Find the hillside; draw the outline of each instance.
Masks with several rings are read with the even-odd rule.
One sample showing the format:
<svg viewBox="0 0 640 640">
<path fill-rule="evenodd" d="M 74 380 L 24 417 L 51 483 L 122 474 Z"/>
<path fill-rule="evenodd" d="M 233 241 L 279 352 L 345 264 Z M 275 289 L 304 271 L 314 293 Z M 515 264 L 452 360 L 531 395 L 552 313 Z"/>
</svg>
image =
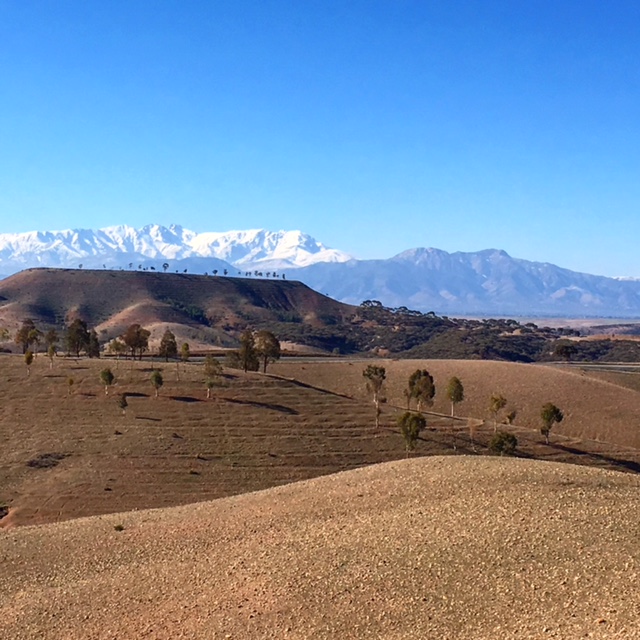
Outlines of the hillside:
<svg viewBox="0 0 640 640">
<path fill-rule="evenodd" d="M 436 389 L 434 411 L 449 415 L 451 408 L 446 396 L 446 386 L 451 376 L 456 376 L 463 382 L 466 399 L 457 406 L 456 414 L 489 419 L 489 398 L 494 392 L 503 395 L 508 401 L 505 413 L 513 409 L 517 410 L 516 424 L 536 431 L 540 428 L 540 409 L 545 402 L 553 402 L 565 412 L 565 420 L 553 428 L 553 433 L 571 438 L 597 440 L 640 450 L 640 426 L 637 416 L 637 408 L 640 404 L 640 390 L 627 388 L 626 381 L 615 380 L 618 384 L 593 378 L 577 368 L 491 361 L 433 360 L 383 360 L 375 362 L 386 367 L 387 377 L 385 393 L 389 403 L 403 408 L 406 402 L 403 395 L 409 375 L 418 368 L 425 368 L 434 376 Z M 320 387 L 361 398 L 365 397 L 361 367 L 344 362 L 309 363 L 279 362 L 271 368 L 275 372 L 314 384 Z"/>
<path fill-rule="evenodd" d="M 352 308 L 319 294 L 301 283 L 280 280 L 254 279 L 154 272 L 64 269 L 29 269 L 0 282 L 0 323 L 15 329 L 24 318 L 32 318 L 38 325 L 62 327 L 72 319 L 79 317 L 98 330 L 101 342 L 121 334 L 133 321 L 154 328 L 157 338 L 163 325 L 183 325 L 202 332 L 205 341 L 222 346 L 234 344 L 233 337 L 245 327 L 277 322 L 286 323 L 291 322 L 313 328 L 339 324 L 352 313 Z"/>
<path fill-rule="evenodd" d="M 455 638 L 459 640 L 567 638 L 640 639 L 640 604 L 638 600 L 640 480 L 638 476 L 535 461 L 491 458 L 435 457 L 378 465 L 250 494 L 178 508 L 118 514 L 0 532 L 0 636 L 15 640 L 79 638 L 183 638 L 384 639 Z"/>
<path fill-rule="evenodd" d="M 638 392 L 552 369 L 545 379 L 544 368 L 503 363 L 445 362 L 388 362 L 388 401 L 382 404 L 381 427 L 376 430 L 374 408 L 363 387 L 363 363 L 302 362 L 271 366 L 272 371 L 285 373 L 286 378 L 227 369 L 207 401 L 202 362 L 175 363 L 56 358 L 52 370 L 48 359 L 38 355 L 28 376 L 21 356 L 0 355 L 0 442 L 0 527 L 45 523 L 112 512 L 177 505 L 233 495 L 405 457 L 405 446 L 396 421 L 405 408 L 400 389 L 409 373 L 419 366 L 430 368 L 436 379 L 436 409 L 448 414 L 449 408 L 442 398 L 443 377 L 453 371 L 464 381 L 466 399 L 457 409 L 458 420 L 429 414 L 428 427 L 421 435 L 414 456 L 469 454 L 486 456 L 494 425 L 482 422 L 490 393 L 499 389 L 520 412 L 515 425 L 507 428 L 518 437 L 518 456 L 631 471 L 640 471 L 640 446 L 630 448 L 637 439 Z M 540 403 L 552 399 L 566 411 L 566 421 L 554 428 L 550 446 L 544 444 L 535 419 Z M 108 396 L 100 380 L 100 370 L 109 365 L 117 378 Z M 159 397 L 155 399 L 149 376 L 156 366 L 165 378 Z M 115 401 L 126 393 L 128 405 L 125 416 Z"/>
</svg>

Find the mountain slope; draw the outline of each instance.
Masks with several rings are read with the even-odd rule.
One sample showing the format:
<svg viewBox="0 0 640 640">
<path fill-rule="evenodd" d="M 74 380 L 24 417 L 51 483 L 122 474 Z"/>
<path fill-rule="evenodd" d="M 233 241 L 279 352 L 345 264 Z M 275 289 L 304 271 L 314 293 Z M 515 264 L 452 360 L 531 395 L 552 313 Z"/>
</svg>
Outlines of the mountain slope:
<svg viewBox="0 0 640 640">
<path fill-rule="evenodd" d="M 448 253 L 434 248 L 413 248 L 389 259 L 355 260 L 343 252 L 329 248 L 300 231 L 271 232 L 264 230 L 195 233 L 179 226 L 150 225 L 138 230 L 127 226 L 116 226 L 98 230 L 73 230 L 0 235 L 0 275 L 36 266 L 162 270 L 165 263 L 170 272 L 223 273 L 254 278 L 283 273 L 341 301 L 356 305 L 367 299 L 375 299 L 390 307 L 405 307 L 447 314 L 640 317 L 640 280 L 617 279 L 578 273 L 549 264 L 516 259 L 499 250 Z"/>
<path fill-rule="evenodd" d="M 391 307 L 406 306 L 420 310 L 462 314 L 473 313 L 503 315 L 551 315 L 640 316 L 640 283 L 578 273 L 549 264 L 515 259 L 503 251 L 489 250 L 473 253 L 449 253 L 435 249 L 414 249 L 400 254 L 388 260 L 351 261 L 338 264 L 319 264 L 298 270 L 296 275 L 310 286 L 345 302 L 356 304 L 366 299 L 376 299 Z"/>
</svg>

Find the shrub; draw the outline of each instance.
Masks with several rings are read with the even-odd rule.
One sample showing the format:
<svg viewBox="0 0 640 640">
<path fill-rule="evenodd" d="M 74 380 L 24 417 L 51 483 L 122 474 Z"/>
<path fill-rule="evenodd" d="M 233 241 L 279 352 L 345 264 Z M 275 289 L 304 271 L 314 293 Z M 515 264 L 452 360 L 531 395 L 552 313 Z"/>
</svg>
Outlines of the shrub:
<svg viewBox="0 0 640 640">
<path fill-rule="evenodd" d="M 516 436 L 510 433 L 502 431 L 498 431 L 493 436 L 489 444 L 489 449 L 494 453 L 501 455 L 513 455 L 517 447 L 518 442 Z"/>
</svg>

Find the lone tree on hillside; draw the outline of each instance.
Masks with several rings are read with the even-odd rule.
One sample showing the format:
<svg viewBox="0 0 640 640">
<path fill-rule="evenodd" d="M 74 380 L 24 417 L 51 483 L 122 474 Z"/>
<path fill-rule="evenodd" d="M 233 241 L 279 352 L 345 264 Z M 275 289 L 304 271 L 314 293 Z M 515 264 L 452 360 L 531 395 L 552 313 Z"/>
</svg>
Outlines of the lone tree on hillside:
<svg viewBox="0 0 640 640">
<path fill-rule="evenodd" d="M 130 351 L 133 360 L 137 355 L 139 360 L 142 360 L 143 353 L 148 349 L 148 342 L 150 335 L 150 331 L 146 330 L 138 323 L 131 324 L 125 333 L 122 337 L 123 341 Z"/>
<path fill-rule="evenodd" d="M 398 425 L 405 441 L 407 455 L 414 450 L 420 434 L 426 427 L 427 423 L 424 415 L 407 411 L 398 418 Z"/>
<path fill-rule="evenodd" d="M 558 407 L 552 403 L 546 403 L 542 408 L 541 413 L 541 417 L 543 424 L 540 430 L 545 437 L 546 444 L 549 444 L 549 438 L 552 427 L 555 423 L 559 423 L 563 420 L 564 416 L 563 412 Z"/>
<path fill-rule="evenodd" d="M 245 372 L 250 371 L 257 371 L 259 368 L 259 361 L 256 349 L 255 341 L 253 332 L 249 329 L 246 329 L 242 334 L 240 338 L 240 348 L 238 351 L 239 360 L 242 367 Z"/>
<path fill-rule="evenodd" d="M 127 398 L 126 393 L 122 393 L 116 401 L 118 406 L 122 411 L 122 416 L 126 415 L 126 410 L 128 406 Z"/>
<path fill-rule="evenodd" d="M 383 388 L 386 377 L 386 370 L 384 367 L 375 365 L 368 365 L 363 372 L 363 377 L 365 377 L 367 390 L 372 394 L 374 403 L 376 410 L 376 421 L 375 426 L 379 429 L 380 405 L 380 394 Z"/>
<path fill-rule="evenodd" d="M 27 369 L 27 375 L 29 378 L 30 374 L 31 366 L 33 362 L 34 358 L 34 354 L 29 350 L 28 349 L 24 355 L 24 359 Z"/>
<path fill-rule="evenodd" d="M 109 391 L 109 387 L 114 383 L 115 377 L 113 373 L 110 368 L 104 368 L 100 374 L 100 378 L 105 388 L 105 395 L 108 395 Z"/>
<path fill-rule="evenodd" d="M 489 406 L 489 410 L 493 416 L 494 420 L 494 433 L 497 433 L 498 415 L 502 409 L 506 406 L 507 402 L 506 398 L 500 394 L 494 393 L 490 399 Z"/>
<path fill-rule="evenodd" d="M 405 394 L 410 404 L 411 399 L 415 399 L 417 403 L 417 410 L 421 412 L 423 403 L 428 406 L 432 406 L 435 393 L 435 386 L 433 376 L 425 369 L 421 370 L 417 370 L 409 376 L 408 387 Z"/>
<path fill-rule="evenodd" d="M 155 391 L 155 397 L 158 398 L 160 389 L 163 385 L 163 376 L 159 370 L 154 370 L 151 375 L 150 380 L 153 387 Z"/>
<path fill-rule="evenodd" d="M 266 373 L 267 365 L 279 359 L 281 355 L 281 348 L 280 343 L 274 334 L 265 330 L 261 330 L 256 333 L 254 339 L 254 343 L 256 355 L 262 360 L 263 368 L 263 372 Z"/>
<path fill-rule="evenodd" d="M 184 363 L 188 362 L 191 356 L 190 347 L 189 343 L 185 342 L 181 345 L 180 356 L 180 358 Z"/>
<path fill-rule="evenodd" d="M 451 416 L 454 417 L 454 411 L 455 405 L 463 401 L 464 399 L 464 388 L 459 378 L 455 376 L 449 380 L 447 385 L 446 392 L 447 397 L 451 403 Z"/>
<path fill-rule="evenodd" d="M 172 359 L 177 358 L 178 353 L 178 349 L 175 335 L 171 331 L 167 329 L 162 337 L 159 348 L 159 356 L 165 358 L 166 363 L 170 358 Z"/>
<path fill-rule="evenodd" d="M 53 369 L 54 359 L 56 357 L 57 351 L 57 347 L 55 343 L 51 343 L 48 347 L 47 352 L 47 356 L 49 357 L 50 361 L 50 369 Z"/>
<path fill-rule="evenodd" d="M 89 344 L 90 335 L 87 326 L 86 322 L 80 319 L 76 319 L 66 328 L 65 339 L 67 351 L 70 354 L 75 354 L 78 358 L 81 351 L 86 350 Z"/>
</svg>

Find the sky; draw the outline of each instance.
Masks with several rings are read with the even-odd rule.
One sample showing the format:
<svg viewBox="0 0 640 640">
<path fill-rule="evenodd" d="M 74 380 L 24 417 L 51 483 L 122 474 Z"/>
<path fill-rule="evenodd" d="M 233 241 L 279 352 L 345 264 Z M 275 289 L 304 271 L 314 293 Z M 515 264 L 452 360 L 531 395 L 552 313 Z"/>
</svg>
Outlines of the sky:
<svg viewBox="0 0 640 640">
<path fill-rule="evenodd" d="M 0 0 L 0 233 L 117 225 L 178 224 L 198 232 L 239 229 L 302 230 L 329 246 L 362 258 L 386 258 L 413 247 L 434 247 L 451 252 L 501 248 L 514 257 L 552 263 L 578 271 L 609 276 L 640 276 L 640 2 L 577 0 L 256 0 L 90 0 Z"/>
</svg>

